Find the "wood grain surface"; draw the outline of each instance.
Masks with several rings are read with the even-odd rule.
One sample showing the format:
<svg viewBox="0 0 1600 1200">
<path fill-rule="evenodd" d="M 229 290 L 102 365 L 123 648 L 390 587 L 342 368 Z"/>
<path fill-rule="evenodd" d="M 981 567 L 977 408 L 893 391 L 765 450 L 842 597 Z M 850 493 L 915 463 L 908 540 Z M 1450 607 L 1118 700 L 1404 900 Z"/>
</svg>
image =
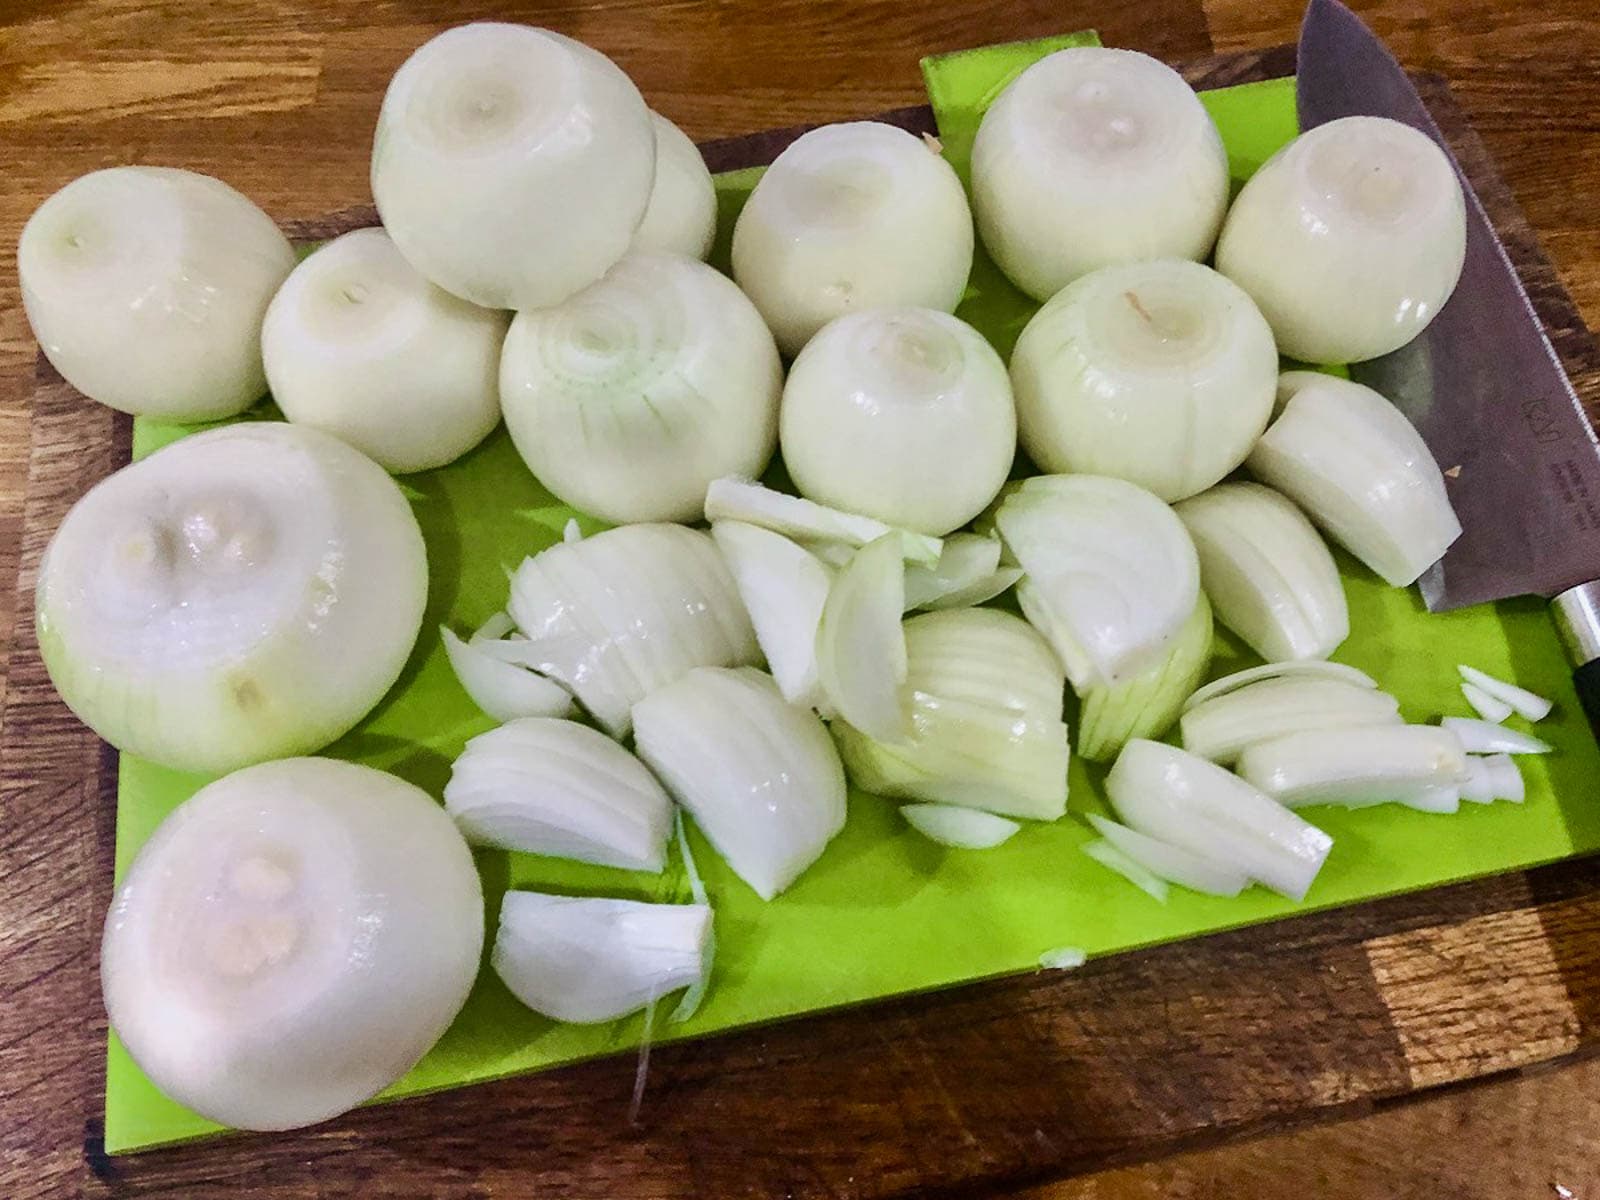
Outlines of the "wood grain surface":
<svg viewBox="0 0 1600 1200">
<path fill-rule="evenodd" d="M 1373 1196 L 1600 1197 L 1600 861 L 1582 861 L 1094 962 L 1074 974 L 1026 977 L 658 1050 L 639 1128 L 625 1124 L 633 1060 L 617 1060 L 376 1108 L 294 1136 L 241 1138 L 112 1161 L 97 1146 L 105 1037 L 94 952 L 110 881 L 111 757 L 53 698 L 26 619 L 36 558 L 65 505 L 126 457 L 126 426 L 35 367 L 9 251 L 0 270 L 0 580 L 0 652 L 8 656 L 0 728 L 0 1195 L 723 1197 L 1019 1194 L 1031 1197 Z M 1094 25 L 1106 40 L 1186 62 L 1292 40 L 1299 0 L 1083 0 L 921 5 L 886 0 L 595 2 L 463 9 L 446 3 L 166 5 L 105 0 L 66 4 L 0 3 L 0 239 L 9 247 L 37 201 L 79 172 L 124 161 L 178 164 L 222 175 L 286 222 L 367 201 L 366 144 L 386 77 L 411 48 L 444 25 L 485 14 L 537 21 L 590 41 L 617 57 L 656 106 L 702 141 L 920 103 L 919 54 Z M 1578 313 L 1600 318 L 1600 25 L 1586 0 L 1382 0 L 1363 9 L 1411 68 L 1442 73 L 1482 142 L 1451 120 L 1469 170 L 1486 181 L 1493 156 L 1511 187 L 1485 189 L 1572 368 L 1594 365 Z M 1260 61 L 1202 66 L 1213 81 Z M 1537 265 L 1535 229 L 1555 266 Z"/>
</svg>

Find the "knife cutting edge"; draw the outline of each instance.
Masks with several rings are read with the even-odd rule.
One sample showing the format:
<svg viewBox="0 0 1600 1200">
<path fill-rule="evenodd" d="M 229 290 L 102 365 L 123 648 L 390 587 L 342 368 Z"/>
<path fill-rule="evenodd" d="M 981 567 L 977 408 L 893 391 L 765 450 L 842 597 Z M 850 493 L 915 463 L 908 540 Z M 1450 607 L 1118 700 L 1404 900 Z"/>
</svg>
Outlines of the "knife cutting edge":
<svg viewBox="0 0 1600 1200">
<path fill-rule="evenodd" d="M 1390 398 L 1411 419 L 1451 480 L 1450 495 L 1464 533 L 1420 582 L 1424 600 L 1434 612 L 1523 594 L 1551 598 L 1553 618 L 1575 669 L 1575 683 L 1589 720 L 1600 736 L 1600 446 L 1556 352 L 1479 198 L 1410 79 L 1376 35 L 1339 0 L 1310 0 L 1299 37 L 1296 89 L 1298 117 L 1303 130 L 1349 115 L 1381 116 L 1407 123 L 1439 144 L 1455 165 L 1466 195 L 1466 255 L 1460 283 L 1438 315 L 1415 340 L 1390 355 L 1349 366 L 1351 377 Z"/>
</svg>

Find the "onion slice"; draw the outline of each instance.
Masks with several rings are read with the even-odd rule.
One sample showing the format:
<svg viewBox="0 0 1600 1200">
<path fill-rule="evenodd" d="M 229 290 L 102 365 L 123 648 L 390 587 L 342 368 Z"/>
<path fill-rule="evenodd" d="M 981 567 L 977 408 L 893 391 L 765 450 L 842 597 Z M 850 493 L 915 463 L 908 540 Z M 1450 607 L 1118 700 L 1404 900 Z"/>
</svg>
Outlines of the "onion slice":
<svg viewBox="0 0 1600 1200">
<path fill-rule="evenodd" d="M 469 849 L 444 812 L 422 789 L 371 768 L 329 759 L 300 757 L 248 767 L 203 787 L 161 822 L 126 872 L 107 916 L 100 965 L 109 1022 L 142 1070 L 163 1093 L 211 1120 L 246 1130 L 283 1130 L 326 1120 L 374 1096 L 403 1076 L 441 1036 L 464 1004 L 479 969 L 484 922 L 482 889 Z"/>
<path fill-rule="evenodd" d="M 878 742 L 901 742 L 909 731 L 909 715 L 903 688 L 907 672 L 906 643 L 900 620 L 904 607 L 904 575 L 898 538 L 889 534 L 858 550 L 830 587 L 816 632 L 817 671 L 823 694 L 840 717 Z"/>
<path fill-rule="evenodd" d="M 701 981 L 706 973 L 706 949 L 711 935 L 712 909 L 704 904 L 670 905 L 601 897 L 573 897 L 511 889 L 505 894 L 490 962 L 517 999 L 535 1011 L 559 1021 L 588 1024 L 612 1021 L 645 1007 L 666 994 Z"/>
<path fill-rule="evenodd" d="M 1314 372 L 1290 371 L 1279 377 L 1281 411 L 1251 452 L 1246 464 L 1255 476 L 1291 498 L 1325 531 L 1392 586 L 1410 586 L 1460 536 L 1461 526 L 1451 505 L 1441 470 L 1415 428 L 1392 403 L 1375 391 L 1357 383 Z"/>
<path fill-rule="evenodd" d="M 1114 686 L 1095 686 L 1083 693 L 1077 734 L 1078 754 L 1089 761 L 1101 762 L 1113 760 L 1132 738 L 1160 738 L 1173 726 L 1186 700 L 1203 677 L 1210 663 L 1213 640 L 1212 609 L 1202 592 L 1192 614 L 1161 659 L 1136 675 Z"/>
<path fill-rule="evenodd" d="M 1292 900 L 1303 900 L 1333 845 L 1330 837 L 1246 782 L 1213 763 L 1159 743 L 1138 739 L 1130 742 L 1106 778 L 1106 792 L 1121 819 L 1140 832 L 1238 870 Z"/>
<path fill-rule="evenodd" d="M 1441 728 L 1455 735 L 1467 752 L 1477 754 L 1548 754 L 1553 748 L 1550 744 L 1532 735 L 1508 728 L 1497 723 L 1478 719 L 1455 717 L 1443 717 L 1440 722 Z"/>
<path fill-rule="evenodd" d="M 956 533 L 945 538 L 938 563 L 931 568 L 914 564 L 907 566 L 905 574 L 906 604 L 907 611 L 925 607 L 961 607 L 966 605 L 939 605 L 940 601 L 981 587 L 985 581 L 994 579 L 1000 569 L 1001 544 L 997 538 L 968 533 Z"/>
<path fill-rule="evenodd" d="M 1214 607 L 1218 621 L 1235 633 L 1265 661 L 1328 657 L 1350 634 L 1348 607 L 1336 564 L 1315 528 L 1293 503 L 1265 486 L 1247 482 L 1223 483 L 1174 506 L 1193 539 L 1200 560 L 1201 584 Z"/>
<path fill-rule="evenodd" d="M 1496 723 L 1502 723 L 1515 712 L 1513 707 L 1474 684 L 1469 682 L 1463 682 L 1460 689 L 1465 699 L 1481 719 Z"/>
<path fill-rule="evenodd" d="M 1290 734 L 1347 728 L 1402 724 L 1397 699 L 1385 693 L 1338 679 L 1290 676 L 1263 680 L 1211 698 L 1187 710 L 1180 719 L 1183 749 L 1208 759 L 1229 766 L 1248 746 Z"/>
<path fill-rule="evenodd" d="M 1251 882 L 1245 873 L 1093 813 L 1085 817 L 1106 843 L 1114 847 L 1127 858 L 1163 880 L 1206 894 L 1231 897 L 1239 894 Z"/>
<path fill-rule="evenodd" d="M 716 521 L 711 533 L 731 571 L 769 669 L 786 700 L 813 708 L 822 702 L 816 652 L 818 627 L 833 580 L 833 572 L 820 560 L 790 539 L 759 526 L 733 521 Z"/>
<path fill-rule="evenodd" d="M 1065 813 L 1069 752 L 1068 730 L 1062 719 L 1063 671 L 1042 637 L 1019 617 L 991 609 L 968 608 L 925 614 L 904 622 L 911 715 L 911 736 L 901 745 L 882 745 L 841 720 L 831 727 L 851 776 L 858 787 L 881 795 L 981 809 L 1012 817 L 1053 820 Z"/>
<path fill-rule="evenodd" d="M 1327 729 L 1289 734 L 1249 746 L 1238 756 L 1239 777 L 1290 808 L 1319 804 L 1338 804 L 1354 808 L 1389 802 L 1407 803 L 1414 797 L 1426 799 L 1441 789 L 1454 791 L 1467 774 L 1467 762 L 1460 740 L 1448 729 L 1413 724 L 1345 729 Z"/>
<path fill-rule="evenodd" d="M 861 547 L 890 533 L 896 534 L 905 561 L 936 568 L 942 549 L 941 539 L 904 530 L 896 530 L 874 518 L 848 513 L 774 490 L 747 479 L 731 477 L 714 480 L 707 489 L 704 510 L 707 521 L 734 520 L 754 524 L 795 539 L 842 543 L 851 547 Z"/>
<path fill-rule="evenodd" d="M 491 639 L 464 641 L 447 627 L 440 626 L 440 634 L 452 669 L 473 704 L 500 723 L 528 717 L 563 717 L 572 710 L 572 696 L 565 688 L 527 668 L 509 661 L 488 650 Z M 532 643 L 503 642 L 512 648 L 532 647 Z"/>
<path fill-rule="evenodd" d="M 786 702 L 769 676 L 752 669 L 697 668 L 638 702 L 633 712 L 637 752 L 697 823 L 728 864 L 764 900 L 769 900 L 792 884 L 843 827 L 846 815 L 846 783 L 839 757 L 821 721 L 811 712 Z"/>
<path fill-rule="evenodd" d="M 704 261 L 708 257 L 715 239 L 717 219 L 717 201 L 714 183 L 699 148 L 676 124 L 652 110 L 651 114 L 656 150 L 654 181 L 645 215 L 633 235 L 631 251 L 674 253 Z"/>
<path fill-rule="evenodd" d="M 1031 477 L 1002 503 L 996 518 L 998 530 L 1027 575 L 1017 586 L 1023 612 L 1052 644 L 1075 688 L 1081 692 L 1095 685 L 1114 685 L 1132 676 L 1157 659 L 1193 614 L 1199 595 L 1199 567 L 1193 543 L 1172 510 L 1153 495 L 1123 480 L 1084 475 Z"/>
<path fill-rule="evenodd" d="M 1109 841 L 1101 839 L 1088 842 L 1081 847 L 1082 853 L 1123 877 L 1159 902 L 1166 903 L 1170 891 L 1166 881 L 1120 850 Z"/>
<path fill-rule="evenodd" d="M 1022 827 L 1016 821 L 967 807 L 937 804 L 921 803 L 901 806 L 900 812 L 907 822 L 923 836 L 948 847 L 966 849 L 989 849 L 1004 843 Z"/>
<path fill-rule="evenodd" d="M 662 871 L 673 806 L 659 783 L 637 759 L 601 733 L 572 721 L 553 719 L 519 719 L 470 740 L 454 764 L 443 794 L 446 808 L 470 842 L 638 871 Z"/>
<path fill-rule="evenodd" d="M 1525 797 L 1525 784 L 1514 760 L 1508 753 L 1484 756 L 1468 755 L 1468 775 L 1460 786 L 1460 799 L 1486 804 L 1500 799 L 1522 804 Z"/>
<path fill-rule="evenodd" d="M 1189 698 L 1184 707 L 1185 712 L 1209 700 L 1263 680 L 1292 677 L 1318 677 L 1342 681 L 1358 687 L 1377 689 L 1377 682 L 1360 670 L 1342 663 L 1313 659 L 1263 664 L 1236 672 L 1213 681 L 1200 688 Z"/>
<path fill-rule="evenodd" d="M 1519 715 L 1532 722 L 1537 722 L 1547 716 L 1553 707 L 1553 701 L 1520 687 L 1497 678 L 1465 664 L 1458 664 L 1458 670 L 1466 683 L 1477 687 L 1484 693 L 1507 705 Z"/>
<path fill-rule="evenodd" d="M 563 683 L 614 737 L 627 734 L 632 704 L 696 666 L 749 664 L 759 660 L 758 644 L 730 573 L 710 536 L 676 524 L 637 524 L 610 529 L 574 543 L 559 543 L 522 562 L 513 576 L 509 609 L 519 628 L 528 635 L 537 669 Z"/>
</svg>

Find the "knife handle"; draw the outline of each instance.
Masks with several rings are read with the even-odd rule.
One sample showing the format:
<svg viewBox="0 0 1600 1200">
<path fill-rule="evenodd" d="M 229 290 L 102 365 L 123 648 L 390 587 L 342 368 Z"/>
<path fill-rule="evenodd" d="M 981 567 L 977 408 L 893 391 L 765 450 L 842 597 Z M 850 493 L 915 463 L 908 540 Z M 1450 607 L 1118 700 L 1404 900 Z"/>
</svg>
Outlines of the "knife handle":
<svg viewBox="0 0 1600 1200">
<path fill-rule="evenodd" d="M 1600 580 L 1576 586 L 1557 595 L 1552 602 L 1554 620 L 1574 669 L 1574 683 L 1578 697 L 1596 737 L 1600 739 Z"/>
</svg>

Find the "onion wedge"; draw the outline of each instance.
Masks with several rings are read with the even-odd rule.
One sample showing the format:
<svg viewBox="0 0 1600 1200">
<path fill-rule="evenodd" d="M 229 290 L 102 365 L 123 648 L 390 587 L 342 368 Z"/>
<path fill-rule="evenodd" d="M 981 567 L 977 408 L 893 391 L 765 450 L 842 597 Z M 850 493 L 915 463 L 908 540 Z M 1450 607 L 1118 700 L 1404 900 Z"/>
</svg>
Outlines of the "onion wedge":
<svg viewBox="0 0 1600 1200">
<path fill-rule="evenodd" d="M 949 847 L 965 849 L 989 849 L 1004 843 L 1022 827 L 1015 821 L 971 808 L 948 805 L 922 803 L 903 805 L 899 811 L 911 826 L 928 839 Z"/>
<path fill-rule="evenodd" d="M 1425 804 L 1442 790 L 1454 791 L 1467 776 L 1467 760 L 1460 741 L 1449 729 L 1419 725 L 1390 726 L 1309 731 L 1290 734 L 1251 745 L 1239 755 L 1237 770 L 1242 779 L 1290 808 L 1319 804 L 1337 804 L 1354 808 L 1389 802 L 1410 803 L 1414 797 Z"/>
<path fill-rule="evenodd" d="M 1467 752 L 1477 754 L 1548 754 L 1553 748 L 1550 744 L 1534 736 L 1488 721 L 1470 718 L 1446 717 L 1440 721 L 1441 728 L 1455 735 Z"/>
<path fill-rule="evenodd" d="M 1108 840 L 1100 839 L 1085 844 L 1080 848 L 1085 855 L 1123 877 L 1159 902 L 1165 903 L 1170 890 L 1166 881 L 1120 850 Z"/>
<path fill-rule="evenodd" d="M 1243 872 L 1216 862 L 1171 843 L 1162 841 L 1096 814 L 1087 814 L 1086 818 L 1104 841 L 1159 878 L 1201 893 L 1222 896 L 1236 896 L 1249 885 L 1249 878 Z"/>
<path fill-rule="evenodd" d="M 1077 735 L 1079 755 L 1093 762 L 1113 760 L 1132 738 L 1160 738 L 1176 721 L 1186 699 L 1203 677 L 1210 662 L 1213 641 L 1212 608 L 1203 592 L 1191 615 L 1160 661 L 1120 684 L 1110 687 L 1096 686 L 1083 693 Z"/>
<path fill-rule="evenodd" d="M 1224 765 L 1232 764 L 1248 746 L 1290 734 L 1357 727 L 1401 725 L 1398 701 L 1386 693 L 1337 679 L 1293 676 L 1263 680 L 1206 700 L 1184 713 L 1179 724 L 1185 750 Z"/>
<path fill-rule="evenodd" d="M 1553 706 L 1553 702 L 1532 692 L 1497 678 L 1465 664 L 1459 664 L 1458 670 L 1464 681 L 1509 707 L 1519 715 L 1532 722 L 1538 722 L 1548 715 Z"/>
<path fill-rule="evenodd" d="M 711 534 L 731 571 L 769 669 L 786 701 L 816 708 L 822 701 L 816 657 L 817 631 L 833 579 L 833 570 L 804 548 L 784 536 L 758 526 L 734 521 L 716 521 Z"/>
<path fill-rule="evenodd" d="M 563 717 L 572 710 L 572 696 L 565 688 L 521 665 L 506 660 L 488 649 L 490 639 L 464 641 L 447 627 L 440 627 L 440 633 L 452 670 L 474 704 L 486 714 L 500 722 L 529 717 Z M 519 648 L 516 642 L 507 642 L 508 647 Z"/>
<path fill-rule="evenodd" d="M 1211 699 L 1266 679 L 1294 677 L 1317 677 L 1339 680 L 1359 687 L 1377 689 L 1376 681 L 1358 669 L 1344 664 L 1322 660 L 1310 659 L 1265 664 L 1244 669 L 1213 681 L 1200 688 L 1189 698 L 1184 707 L 1187 711 Z"/>
<path fill-rule="evenodd" d="M 816 632 L 816 670 L 823 694 L 840 717 L 875 740 L 890 743 L 901 742 L 909 733 L 909 715 L 903 688 L 907 672 L 906 646 L 900 618 L 904 608 L 904 575 L 898 538 L 889 534 L 858 550 L 830 587 Z"/>
<path fill-rule="evenodd" d="M 1505 753 L 1485 756 L 1468 755 L 1468 775 L 1460 786 L 1460 796 L 1462 800 L 1485 804 L 1500 800 L 1522 803 L 1525 797 L 1525 784 L 1513 758 Z"/>
<path fill-rule="evenodd" d="M 706 972 L 706 953 L 711 935 L 712 909 L 704 904 L 672 905 L 599 897 L 567 897 L 513 889 L 505 894 L 491 960 L 494 970 L 524 1005 L 555 1020 L 587 1024 L 611 1021 L 645 1007 L 665 994 L 701 982 Z"/>
<path fill-rule="evenodd" d="M 848 513 L 770 489 L 747 479 L 729 477 L 712 481 L 707 490 L 704 508 L 707 521 L 734 520 L 753 524 L 801 541 L 839 542 L 851 547 L 861 547 L 890 533 L 896 534 L 905 561 L 936 568 L 942 549 L 942 539 L 895 529 L 874 518 Z"/>
</svg>

